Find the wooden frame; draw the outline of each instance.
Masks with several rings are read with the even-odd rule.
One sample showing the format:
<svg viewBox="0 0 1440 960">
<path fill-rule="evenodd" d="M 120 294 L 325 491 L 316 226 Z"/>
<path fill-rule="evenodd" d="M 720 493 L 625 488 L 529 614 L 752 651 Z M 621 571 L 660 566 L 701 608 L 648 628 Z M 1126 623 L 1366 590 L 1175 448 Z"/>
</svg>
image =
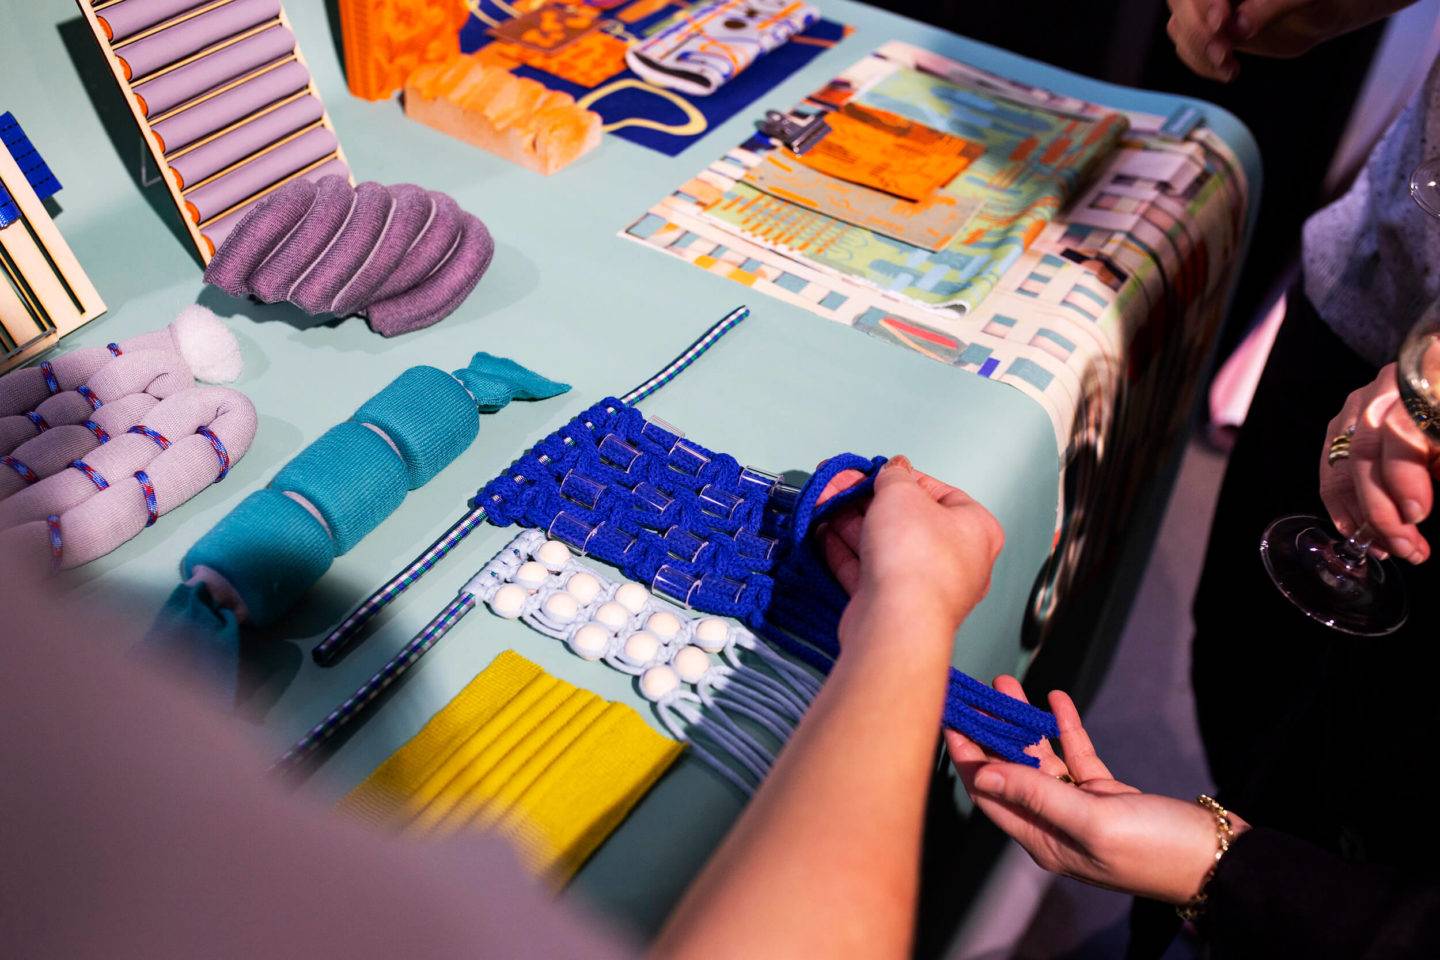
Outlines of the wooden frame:
<svg viewBox="0 0 1440 960">
<path fill-rule="evenodd" d="M 0 325 L 9 343 L 0 344 L 0 372 L 17 367 L 54 346 L 58 340 L 106 311 L 106 306 L 8 149 L 0 144 L 0 182 L 21 213 L 19 220 L 0 230 Z"/>
<path fill-rule="evenodd" d="M 121 0 L 76 0 L 111 70 L 177 210 L 180 220 L 189 234 L 203 263 L 208 265 L 215 252 L 204 234 L 204 228 L 260 199 L 281 186 L 337 159 L 346 162 L 338 141 L 334 152 L 298 170 L 255 194 L 197 224 L 186 209 L 186 194 L 319 126 L 336 133 L 312 77 L 303 89 L 256 111 L 168 155 L 175 158 L 307 94 L 323 103 L 320 120 L 209 176 L 181 189 L 171 174 L 167 157 L 151 130 L 151 125 L 294 60 L 310 72 L 297 42 L 290 56 L 249 72 L 180 105 L 147 118 L 138 105 L 132 86 L 155 78 L 277 25 L 294 32 L 282 5 L 277 18 L 256 25 L 135 80 L 128 80 L 114 50 L 171 26 L 226 5 L 233 0 L 216 0 L 204 3 L 125 38 L 119 45 L 112 45 L 96 15 Z"/>
</svg>

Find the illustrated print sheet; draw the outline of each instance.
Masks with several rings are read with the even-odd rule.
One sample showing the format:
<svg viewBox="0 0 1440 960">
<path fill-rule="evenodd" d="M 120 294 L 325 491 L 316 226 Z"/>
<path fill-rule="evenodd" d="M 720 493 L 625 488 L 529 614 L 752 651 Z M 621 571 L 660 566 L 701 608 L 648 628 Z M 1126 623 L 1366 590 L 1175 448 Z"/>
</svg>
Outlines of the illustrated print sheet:
<svg viewBox="0 0 1440 960">
<path fill-rule="evenodd" d="M 1238 160 L 1220 138 L 1202 126 L 1180 141 L 1161 136 L 1162 116 L 1115 110 L 1019 83 L 902 43 L 888 43 L 808 98 L 791 116 L 837 111 L 851 104 L 905 118 L 986 148 L 955 177 L 999 177 L 1011 195 L 999 198 L 1003 216 L 966 228 L 940 253 L 898 239 L 857 213 L 848 223 L 803 201 L 758 189 L 755 170 L 776 159 L 793 167 L 794 155 L 758 133 L 697 174 L 623 230 L 621 235 L 811 311 L 980 376 L 1008 383 L 1040 404 L 1052 422 L 1063 464 L 1069 461 L 1070 441 L 1081 421 L 1104 431 L 1120 405 L 1122 388 L 1138 384 L 1141 370 L 1184 376 L 1217 324 L 1244 234 L 1248 192 Z M 988 103 L 1001 109 L 1006 124 L 1031 131 L 1032 144 L 976 128 L 976 112 Z M 981 196 L 978 187 L 952 183 L 941 190 L 953 196 Z M 1032 216 L 1035 197 L 1054 206 L 1049 215 Z M 982 197 L 980 205 L 996 210 L 994 199 Z"/>
</svg>

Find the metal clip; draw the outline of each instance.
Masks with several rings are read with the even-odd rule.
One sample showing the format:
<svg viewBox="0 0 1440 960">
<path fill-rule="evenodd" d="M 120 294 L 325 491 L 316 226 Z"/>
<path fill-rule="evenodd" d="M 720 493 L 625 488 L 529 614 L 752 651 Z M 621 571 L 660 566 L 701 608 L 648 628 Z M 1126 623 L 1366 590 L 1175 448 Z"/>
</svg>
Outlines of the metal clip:
<svg viewBox="0 0 1440 960">
<path fill-rule="evenodd" d="M 765 120 L 756 121 L 757 128 L 766 135 L 778 141 L 796 155 L 802 155 L 827 135 L 831 129 L 826 121 L 823 113 L 816 113 L 807 118 L 800 120 L 776 111 L 767 111 Z"/>
</svg>

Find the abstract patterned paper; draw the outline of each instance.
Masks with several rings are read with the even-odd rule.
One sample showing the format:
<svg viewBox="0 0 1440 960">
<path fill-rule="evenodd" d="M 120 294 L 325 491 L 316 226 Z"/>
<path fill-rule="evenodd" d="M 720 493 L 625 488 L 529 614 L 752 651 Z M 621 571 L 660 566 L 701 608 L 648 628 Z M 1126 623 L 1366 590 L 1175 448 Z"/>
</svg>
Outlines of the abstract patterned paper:
<svg viewBox="0 0 1440 960">
<path fill-rule="evenodd" d="M 845 36 L 850 28 L 829 20 L 819 20 L 761 58 L 709 96 L 692 97 L 648 83 L 628 68 L 624 55 L 631 44 L 645 42 L 670 25 L 675 17 L 705 5 L 679 0 L 633 0 L 584 4 L 597 13 L 593 29 L 549 51 L 493 37 L 491 31 L 517 18 L 528 17 L 556 4 L 542 0 L 465 0 L 470 14 L 459 34 L 461 50 L 570 95 L 601 116 L 607 132 L 674 157 L 710 129 L 739 112 Z"/>
<path fill-rule="evenodd" d="M 1006 100 L 899 65 L 853 98 L 983 145 L 985 152 L 940 191 L 976 213 L 967 230 L 936 251 L 811 211 L 803 216 L 755 202 L 756 190 L 738 183 L 707 214 L 785 255 L 804 257 L 870 285 L 925 305 L 973 308 L 989 293 L 1086 177 L 1113 148 L 1128 124 L 1123 116 L 1111 112 L 1088 119 Z M 746 168 L 754 167 L 774 146 L 766 142 L 758 151 L 737 150 L 730 155 Z"/>
<path fill-rule="evenodd" d="M 1120 538 L 1091 536 L 1091 531 L 1118 529 L 1144 494 L 1159 458 L 1180 436 L 1238 264 L 1250 200 L 1243 169 L 1229 145 L 1202 125 L 1181 142 L 1159 135 L 1164 117 L 1127 112 L 1128 128 L 1068 205 L 1040 223 L 1030 244 L 1013 256 L 985 295 L 959 307 L 933 305 L 868 282 L 836 257 L 851 234 L 867 234 L 871 250 L 903 245 L 748 187 L 748 176 L 769 157 L 791 157 L 766 136 L 753 136 L 657 203 L 622 232 L 622 236 L 967 373 L 1006 383 L 1036 402 L 1053 425 L 1062 473 L 1055 548 L 1036 586 L 1023 640 L 1033 649 L 1055 630 L 1086 636 L 1096 627 L 1086 605 L 1060 606 L 1059 597 L 1102 584 L 1117 563 Z M 873 88 L 892 99 L 881 106 L 967 138 L 974 132 L 937 116 L 932 80 L 1028 111 L 1096 126 L 1114 113 L 1103 107 L 1003 78 L 904 44 L 890 42 L 805 100 L 796 115 L 832 110 L 851 102 L 870 103 Z M 895 104 L 901 85 L 881 85 L 902 69 L 924 75 L 919 83 L 907 77 L 903 88 L 920 95 L 914 105 Z M 722 209 L 735 196 L 761 196 L 768 210 L 747 225 L 739 204 Z M 965 413 L 937 409 L 937 430 Z M 910 249 L 917 265 L 936 255 Z"/>
<path fill-rule="evenodd" d="M 888 111 L 867 107 L 851 102 L 826 117 L 830 132 L 796 160 L 805 166 L 829 176 L 882 191 L 910 201 L 921 202 L 946 185 L 987 149 L 982 143 L 945 134 Z"/>
<path fill-rule="evenodd" d="M 742 72 L 758 58 L 785 44 L 794 36 L 819 20 L 819 13 L 811 4 L 794 0 L 717 0 L 678 14 L 674 21 L 654 36 L 630 49 L 626 59 L 631 69 L 649 83 L 693 96 L 709 96 Z"/>
<path fill-rule="evenodd" d="M 554 52 L 592 31 L 600 14 L 599 10 L 588 6 L 554 3 L 521 15 L 493 27 L 490 32 L 495 38 L 546 53 Z"/>
<path fill-rule="evenodd" d="M 923 202 L 915 203 L 878 190 L 826 176 L 796 161 L 794 157 L 783 151 L 773 151 L 745 173 L 744 183 L 773 196 L 784 203 L 799 205 L 822 214 L 931 251 L 943 250 L 973 219 L 980 208 L 979 201 L 937 192 Z M 741 199 L 737 197 L 723 202 L 738 206 Z M 749 203 L 766 203 L 762 198 L 756 198 Z"/>
</svg>

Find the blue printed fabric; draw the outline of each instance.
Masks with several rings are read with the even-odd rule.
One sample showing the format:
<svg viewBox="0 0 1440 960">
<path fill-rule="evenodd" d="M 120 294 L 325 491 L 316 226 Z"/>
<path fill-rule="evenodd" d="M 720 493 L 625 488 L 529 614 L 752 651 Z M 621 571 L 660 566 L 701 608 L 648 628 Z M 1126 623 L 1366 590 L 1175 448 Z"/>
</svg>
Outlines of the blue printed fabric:
<svg viewBox="0 0 1440 960">
<path fill-rule="evenodd" d="M 849 597 L 831 573 L 809 535 L 826 516 L 855 499 L 868 496 L 884 459 L 841 454 L 823 463 L 802 489 L 790 488 L 773 475 L 740 464 L 734 457 L 707 449 L 612 397 L 596 404 L 535 445 L 479 491 L 470 505 L 485 508 L 492 524 L 531 526 L 617 568 L 663 595 L 696 609 L 741 620 L 760 637 L 824 672 L 839 653 L 836 629 Z M 952 670 L 945 722 L 1003 757 L 1036 765 L 1022 748 L 1056 732 L 1053 717 Z M 867 479 L 820 505 L 819 496 L 832 477 L 847 469 L 859 470 Z"/>
</svg>

